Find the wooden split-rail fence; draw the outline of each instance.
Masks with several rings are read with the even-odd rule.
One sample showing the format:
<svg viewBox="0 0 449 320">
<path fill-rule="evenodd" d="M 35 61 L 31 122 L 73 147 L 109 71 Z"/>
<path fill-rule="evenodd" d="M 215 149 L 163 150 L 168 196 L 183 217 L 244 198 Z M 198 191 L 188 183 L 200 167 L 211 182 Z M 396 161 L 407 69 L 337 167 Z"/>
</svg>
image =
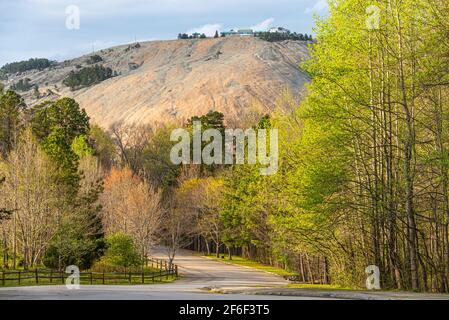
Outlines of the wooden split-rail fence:
<svg viewBox="0 0 449 320">
<path fill-rule="evenodd" d="M 170 265 L 167 261 L 155 259 L 149 259 L 149 263 L 152 267 L 160 270 L 153 272 L 148 272 L 144 271 L 136 272 L 96 272 L 88 271 L 79 273 L 79 279 L 81 284 L 104 284 L 124 283 L 135 284 L 146 284 L 165 281 L 179 276 L 178 271 L 178 266 L 174 264 Z M 58 270 L 40 269 L 36 268 L 31 270 L 22 270 L 12 271 L 4 270 L 0 272 L 0 286 L 19 285 L 46 284 L 66 284 L 66 279 L 72 275 L 62 270 Z"/>
</svg>

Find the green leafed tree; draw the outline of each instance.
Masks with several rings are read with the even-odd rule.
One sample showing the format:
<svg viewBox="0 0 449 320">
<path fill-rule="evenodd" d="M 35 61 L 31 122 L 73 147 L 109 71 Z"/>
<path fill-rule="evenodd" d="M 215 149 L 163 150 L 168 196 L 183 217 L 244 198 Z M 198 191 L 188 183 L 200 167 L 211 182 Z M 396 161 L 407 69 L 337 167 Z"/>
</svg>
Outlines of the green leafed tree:
<svg viewBox="0 0 449 320">
<path fill-rule="evenodd" d="M 21 129 L 24 125 L 24 120 L 23 113 L 26 107 L 25 103 L 21 96 L 11 90 L 9 90 L 0 95 L 0 150 L 3 156 L 6 156 L 14 146 L 20 134 Z"/>
<path fill-rule="evenodd" d="M 115 233 L 107 237 L 107 249 L 104 256 L 101 261 L 103 263 L 120 268 L 122 268 L 126 270 L 131 267 L 135 267 L 140 265 L 141 263 L 139 254 L 134 244 L 132 237 L 126 234 L 122 233 Z"/>
<path fill-rule="evenodd" d="M 117 152 L 115 144 L 110 135 L 97 125 L 91 125 L 89 133 L 89 142 L 93 147 L 94 151 L 94 155 L 98 158 L 103 168 L 110 169 L 116 160 Z"/>
</svg>

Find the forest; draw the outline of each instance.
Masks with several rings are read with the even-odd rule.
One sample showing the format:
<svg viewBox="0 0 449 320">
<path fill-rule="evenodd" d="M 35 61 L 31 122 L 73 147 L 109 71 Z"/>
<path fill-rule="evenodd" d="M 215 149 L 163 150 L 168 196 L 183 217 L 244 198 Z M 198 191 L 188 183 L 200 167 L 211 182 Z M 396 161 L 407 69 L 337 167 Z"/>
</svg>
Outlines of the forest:
<svg viewBox="0 0 449 320">
<path fill-rule="evenodd" d="M 8 74 L 20 73 L 23 72 L 30 70 L 39 70 L 39 71 L 49 67 L 56 62 L 52 61 L 42 58 L 33 58 L 26 61 L 21 61 L 17 62 L 9 63 L 3 66 L 0 70 L 1 71 Z"/>
<path fill-rule="evenodd" d="M 343 0 L 330 4 L 329 18 L 317 20 L 315 42 L 310 44 L 311 59 L 299 65 L 312 79 L 300 100 L 286 92 L 280 93 L 276 108 L 268 115 L 255 111 L 235 121 L 218 112 L 195 116 L 183 125 L 189 130 L 193 120 L 200 120 L 204 128 L 277 128 L 279 132 L 279 170 L 275 176 L 260 176 L 258 165 L 173 165 L 170 161 L 170 133 L 177 125 L 135 125 L 116 123 L 109 128 L 102 128 L 90 122 L 88 116 L 73 99 L 65 98 L 29 108 L 15 91 L 2 89 L 0 100 L 0 140 L 1 162 L 0 239 L 3 268 L 29 268 L 40 264 L 57 269 L 73 263 L 87 270 L 99 264 L 115 265 L 107 249 L 122 243 L 136 252 L 126 261 L 144 265 L 153 244 L 165 244 L 171 262 L 180 248 L 191 247 L 208 253 L 238 255 L 297 272 L 301 282 L 327 283 L 354 288 L 363 288 L 366 279 L 365 268 L 372 264 L 380 267 L 382 288 L 434 292 L 449 292 L 449 44 L 449 2 L 441 0 L 411 0 L 393 1 Z M 373 17 L 366 10 L 376 5 L 378 15 Z"/>
<path fill-rule="evenodd" d="M 295 32 L 293 33 L 287 32 L 289 33 L 267 32 L 255 32 L 254 36 L 266 41 L 271 42 L 279 42 L 287 40 L 302 41 L 313 41 L 313 39 L 311 35 L 299 33 L 299 34 Z"/>
<path fill-rule="evenodd" d="M 97 84 L 114 76 L 114 74 L 111 68 L 106 68 L 101 65 L 95 65 L 91 67 L 85 67 L 78 71 L 71 71 L 67 77 L 63 80 L 63 84 L 68 87 L 73 91 L 87 86 L 87 87 L 92 85 Z M 100 61 L 101 57 L 97 55 L 89 57 L 88 63 L 90 64 L 95 63 Z"/>
</svg>

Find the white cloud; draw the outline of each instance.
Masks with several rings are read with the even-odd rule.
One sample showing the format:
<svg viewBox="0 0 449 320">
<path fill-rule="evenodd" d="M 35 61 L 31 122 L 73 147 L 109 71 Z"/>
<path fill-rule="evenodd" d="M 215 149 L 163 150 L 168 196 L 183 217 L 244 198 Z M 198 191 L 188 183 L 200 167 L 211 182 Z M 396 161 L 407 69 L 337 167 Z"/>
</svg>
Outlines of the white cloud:
<svg viewBox="0 0 449 320">
<path fill-rule="evenodd" d="M 265 31 L 269 29 L 272 25 L 275 19 L 273 18 L 269 18 L 265 20 L 256 25 L 250 28 L 256 31 Z"/>
<path fill-rule="evenodd" d="M 323 12 L 328 10 L 329 6 L 328 5 L 327 0 L 317 0 L 314 5 L 311 7 L 306 8 L 305 11 L 306 14 L 317 13 Z"/>
<path fill-rule="evenodd" d="M 204 33 L 206 36 L 210 37 L 214 36 L 216 31 L 220 31 L 220 30 L 222 27 L 222 25 L 218 23 L 214 23 L 216 24 L 207 24 L 200 27 L 194 28 L 186 32 L 189 34 L 191 34 L 196 32 L 202 34 Z"/>
<path fill-rule="evenodd" d="M 267 31 L 272 25 L 275 19 L 273 18 L 269 18 L 255 25 L 248 28 L 248 26 L 239 26 L 232 28 L 233 30 L 246 29 L 251 29 L 254 31 Z"/>
<path fill-rule="evenodd" d="M 111 44 L 121 44 L 134 41 L 135 35 L 139 41 L 147 38 L 172 39 L 180 32 L 195 27 L 194 31 L 201 31 L 213 36 L 214 30 L 244 29 L 249 28 L 253 25 L 254 29 L 267 29 L 271 23 L 304 33 L 309 33 L 313 25 L 312 15 L 303 13 L 309 7 L 308 12 L 312 12 L 312 7 L 319 9 L 324 7 L 325 3 L 318 0 L 250 0 L 228 0 L 225 5 L 218 5 L 216 0 L 47 0 L 0 0 L 0 65 L 9 62 L 32 57 L 55 57 L 63 59 L 92 51 L 92 42 L 98 39 L 105 42 L 95 44 L 96 49 Z M 68 5 L 77 5 L 81 10 L 81 31 L 70 31 L 65 28 L 66 15 L 65 10 Z"/>
</svg>

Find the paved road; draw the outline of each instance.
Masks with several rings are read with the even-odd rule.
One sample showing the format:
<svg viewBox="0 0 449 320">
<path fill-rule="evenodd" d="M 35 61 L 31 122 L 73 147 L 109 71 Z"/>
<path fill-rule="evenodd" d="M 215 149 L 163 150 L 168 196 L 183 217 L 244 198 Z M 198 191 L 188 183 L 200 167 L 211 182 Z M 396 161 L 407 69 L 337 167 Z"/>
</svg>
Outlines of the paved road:
<svg viewBox="0 0 449 320">
<path fill-rule="evenodd" d="M 179 267 L 179 271 L 183 278 L 178 282 L 183 285 L 189 285 L 196 288 L 213 287 L 252 287 L 259 286 L 270 287 L 284 285 L 288 283 L 282 277 L 266 272 L 251 268 L 234 265 L 199 256 L 194 254 L 190 251 L 186 250 L 182 250 L 176 255 L 175 262 Z M 163 248 L 155 248 L 152 253 L 155 258 L 166 259 L 167 255 Z"/>
<path fill-rule="evenodd" d="M 272 274 L 257 270 L 228 264 L 197 256 L 190 251 L 182 250 L 176 257 L 175 261 L 183 278 L 170 284 L 131 286 L 81 286 L 81 290 L 69 290 L 64 286 L 50 286 L 7 288 L 0 289 L 0 299 L 49 299 L 53 300 L 72 299 L 133 300 L 226 300 L 234 299 L 239 300 L 248 300 L 252 299 L 265 300 L 287 299 L 304 300 L 317 299 L 308 297 L 289 297 L 262 295 L 251 295 L 238 293 L 234 294 L 216 294 L 212 293 L 204 288 L 225 288 L 243 290 L 251 288 L 270 287 L 275 287 L 286 283 L 283 278 Z M 158 248 L 153 253 L 153 257 L 166 259 L 164 248 Z"/>
</svg>

